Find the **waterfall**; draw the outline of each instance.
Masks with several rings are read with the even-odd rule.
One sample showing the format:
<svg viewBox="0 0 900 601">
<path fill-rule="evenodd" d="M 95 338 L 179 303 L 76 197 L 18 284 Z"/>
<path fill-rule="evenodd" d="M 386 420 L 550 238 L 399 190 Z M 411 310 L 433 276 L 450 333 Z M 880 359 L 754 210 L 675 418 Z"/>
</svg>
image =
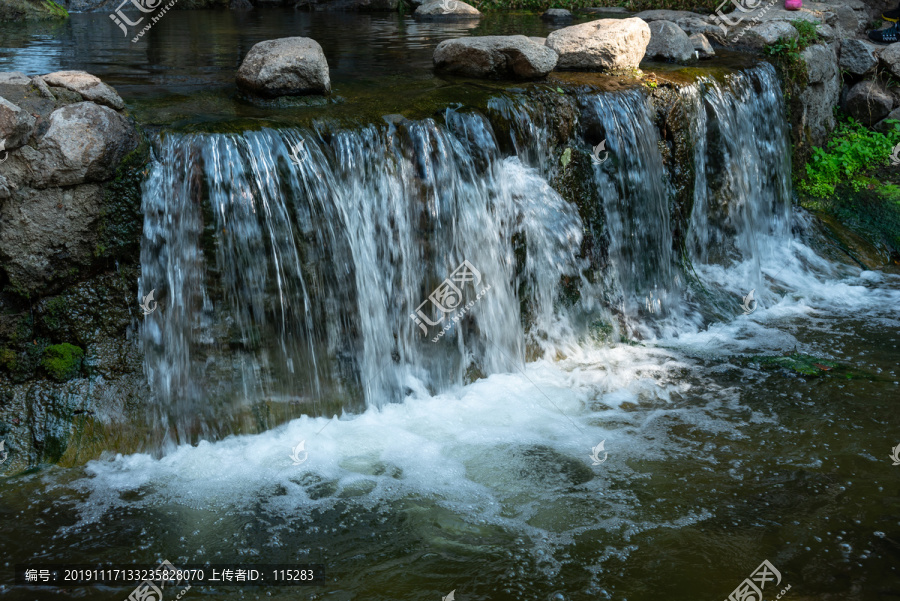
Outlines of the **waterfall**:
<svg viewBox="0 0 900 601">
<path fill-rule="evenodd" d="M 490 100 L 486 111 L 447 109 L 440 120 L 394 119 L 353 129 L 264 129 L 238 134 L 164 134 L 155 145 L 155 160 L 145 187 L 141 295 L 155 289 L 161 308 L 146 317 L 143 333 L 146 372 L 157 400 L 158 419 L 178 441 L 227 433 L 224 416 L 247 409 L 261 428 L 283 408 L 282 417 L 384 406 L 414 390 L 441 391 L 491 373 L 516 371 L 535 356 L 553 358 L 565 345 L 582 344 L 587 326 L 598 315 L 617 315 L 631 335 L 649 336 L 679 320 L 700 323 L 703 310 L 687 272 L 707 266 L 758 261 L 767 235 L 789 236 L 789 155 L 777 81 L 770 66 L 760 66 L 721 83 L 705 79 L 680 91 L 693 164 L 693 197 L 685 220 L 676 209 L 672 167 L 654 110 L 644 90 L 587 94 L 559 99 L 575 118 L 575 136 L 562 141 L 541 101 L 510 93 Z M 577 182 L 585 198 L 567 200 L 554 187 L 559 181 Z M 610 159 L 592 166 L 588 153 L 603 138 Z M 570 165 L 557 160 L 563 144 L 576 151 Z M 765 286 L 759 269 L 748 285 Z"/>
</svg>

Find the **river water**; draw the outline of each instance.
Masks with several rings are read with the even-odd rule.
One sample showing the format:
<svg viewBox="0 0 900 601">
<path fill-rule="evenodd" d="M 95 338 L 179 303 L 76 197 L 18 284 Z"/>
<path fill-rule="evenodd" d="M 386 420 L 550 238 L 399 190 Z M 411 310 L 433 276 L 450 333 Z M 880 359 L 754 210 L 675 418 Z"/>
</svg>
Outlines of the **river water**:
<svg viewBox="0 0 900 601">
<path fill-rule="evenodd" d="M 860 269 L 835 251 L 812 217 L 792 206 L 788 139 L 775 72 L 762 64 L 721 82 L 705 78 L 678 91 L 692 145 L 691 208 L 686 217 L 671 208 L 676 191 L 652 109 L 639 89 L 608 93 L 566 87 L 561 102 L 577 114 L 578 132 L 568 145 L 590 149 L 603 136 L 608 157 L 582 171 L 580 209 L 552 188 L 566 173 L 552 128 L 559 115 L 520 90 L 438 80 L 427 68 L 431 48 L 459 26 L 417 25 L 407 18 L 262 12 L 249 16 L 170 13 L 141 50 L 113 43 L 94 16 L 74 17 L 69 30 L 40 41 L 21 33 L 22 52 L 0 54 L 0 67 L 34 72 L 77 67 L 101 74 L 150 122 L 169 125 L 154 142 L 154 161 L 145 182 L 141 290 L 158 289 L 162 309 L 145 319 L 141 333 L 156 425 L 167 433 L 157 454 L 107 455 L 80 468 L 46 467 L 2 482 L 2 552 L 8 568 L 17 563 L 316 563 L 325 565 L 328 584 L 314 588 L 195 587 L 187 599 L 440 599 L 452 591 L 460 601 L 724 599 L 766 559 L 779 570 L 781 581 L 764 589 L 768 601 L 790 584 L 784 599 L 883 599 L 900 594 L 898 473 L 888 454 L 900 441 L 896 404 L 900 394 L 900 278 Z M 282 109 L 254 106 L 234 96 L 226 83 L 248 45 L 288 30 L 329 41 L 341 30 L 388 32 L 368 55 L 362 33 L 343 54 L 323 41 L 340 104 Z M 441 337 L 409 317 L 465 260 L 469 277 L 457 280 L 467 313 Z M 291 406 L 300 417 L 267 430 L 227 435 L 227 415 L 260 404 Z M 14 586 L 3 573 L 5 599 L 123 599 L 131 589 L 85 588 L 71 592 Z M 422 92 L 433 108 L 436 90 L 458 100 L 426 114 L 369 120 L 370 112 L 400 113 L 416 96 L 377 100 L 398 80 Z M 80 32 L 103 50 L 86 57 L 48 58 L 36 49 L 73 40 Z M 535 18 L 491 19 L 477 31 L 547 33 Z M 249 20 L 230 38 L 197 34 L 191 53 L 183 30 L 225 32 L 228 21 Z M 807 376 L 759 358 L 801 355 Z M 216 131 L 245 119 L 267 120 L 229 134 Z M 355 91 L 363 75 L 378 83 L 378 94 Z M 135 55 L 156 50 L 154 65 Z M 384 58 L 396 48 L 409 61 Z"/>
</svg>

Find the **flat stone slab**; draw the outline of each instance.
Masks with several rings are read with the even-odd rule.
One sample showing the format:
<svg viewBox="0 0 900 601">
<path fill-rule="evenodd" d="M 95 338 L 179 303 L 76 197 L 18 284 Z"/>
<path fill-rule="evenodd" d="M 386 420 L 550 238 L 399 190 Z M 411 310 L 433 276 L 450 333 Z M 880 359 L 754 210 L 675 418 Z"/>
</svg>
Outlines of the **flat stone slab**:
<svg viewBox="0 0 900 601">
<path fill-rule="evenodd" d="M 99 78 L 84 71 L 60 71 L 41 76 L 41 78 L 47 85 L 64 88 L 79 94 L 86 100 L 110 107 L 116 110 L 122 110 L 125 105 L 118 93 L 110 86 L 102 82 Z"/>
</svg>

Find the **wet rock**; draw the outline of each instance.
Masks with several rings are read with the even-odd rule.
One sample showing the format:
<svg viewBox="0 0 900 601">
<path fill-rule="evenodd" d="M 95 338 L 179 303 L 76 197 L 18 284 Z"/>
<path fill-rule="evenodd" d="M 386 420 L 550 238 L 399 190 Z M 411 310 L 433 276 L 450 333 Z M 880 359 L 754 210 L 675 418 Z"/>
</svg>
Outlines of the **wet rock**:
<svg viewBox="0 0 900 601">
<path fill-rule="evenodd" d="M 651 38 L 646 50 L 645 59 L 657 59 L 671 61 L 686 61 L 694 56 L 694 46 L 687 34 L 673 22 L 664 20 L 656 20 L 650 23 Z"/>
<path fill-rule="evenodd" d="M 700 32 L 689 37 L 695 51 L 701 59 L 710 58 L 715 57 L 715 51 L 705 35 Z"/>
<path fill-rule="evenodd" d="M 253 5 L 247 0 L 231 0 L 229 8 L 236 11 L 248 11 L 253 10 Z"/>
<path fill-rule="evenodd" d="M 895 43 L 889 45 L 882 50 L 879 56 L 881 64 L 890 71 L 895 77 L 900 77 L 900 43 Z"/>
<path fill-rule="evenodd" d="M 81 102 L 55 110 L 50 116 L 48 130 L 37 146 L 38 156 L 33 156 L 28 160 L 35 187 L 64 186 L 104 180 L 113 177 L 121 160 L 136 147 L 139 141 L 134 125 L 121 115 L 107 107 L 88 102 Z"/>
<path fill-rule="evenodd" d="M 0 153 L 19 147 L 28 142 L 35 125 L 35 117 L 0 96 Z"/>
<path fill-rule="evenodd" d="M 122 99 L 112 87 L 104 83 L 97 77 L 83 71 L 59 71 L 42 76 L 43 81 L 50 86 L 61 87 L 78 93 L 85 99 L 121 111 L 124 107 Z"/>
<path fill-rule="evenodd" d="M 857 39 L 845 39 L 841 41 L 840 57 L 839 64 L 842 69 L 852 74 L 862 76 L 874 70 L 878 63 L 878 59 L 876 55 L 876 48 L 873 44 Z"/>
<path fill-rule="evenodd" d="M 314 40 L 302 37 L 292 37 L 260 42 L 253 46 L 244 59 L 238 71 L 236 79 L 238 87 L 245 91 L 264 97 L 292 96 L 314 94 L 330 94 L 331 90 L 329 69 L 322 47 Z"/>
<path fill-rule="evenodd" d="M 51 188 L 43 191 L 25 187 L 12 193 L 4 202 L 0 220 L 0 262 L 8 278 L 20 293 L 31 294 L 42 292 L 52 282 L 64 280 L 74 270 L 91 263 L 97 239 L 103 193 L 98 185 L 88 184 L 69 189 Z"/>
<path fill-rule="evenodd" d="M 460 0 L 427 0 L 415 10 L 414 15 L 415 18 L 426 20 L 456 20 L 477 19 L 481 17 L 481 13 L 474 7 Z"/>
<path fill-rule="evenodd" d="M 572 13 L 566 9 L 552 8 L 545 11 L 541 16 L 542 20 L 554 22 L 562 22 L 571 21 L 573 17 Z"/>
<path fill-rule="evenodd" d="M 560 55 L 556 68 L 564 70 L 589 70 L 616 71 L 636 69 L 644 56 L 651 37 L 650 28 L 646 21 L 636 18 L 602 19 L 553 31 L 548 35 L 546 44 Z"/>
<path fill-rule="evenodd" d="M 770 21 L 748 28 L 741 39 L 741 43 L 756 49 L 761 49 L 782 39 L 797 39 L 799 35 L 798 31 L 790 23 L 782 21 Z"/>
<path fill-rule="evenodd" d="M 516 36 L 487 36 L 460 38 L 441 42 L 435 50 L 433 58 L 435 67 L 438 71 L 462 76 L 501 79 L 514 79 L 527 80 L 543 78 L 557 65 L 557 53 L 544 45 L 538 44 L 521 35 Z"/>
<path fill-rule="evenodd" d="M 863 124 L 869 126 L 873 125 L 887 116 L 893 105 L 893 98 L 880 84 L 874 81 L 868 80 L 857 83 L 849 90 L 842 108 L 851 116 Z"/>
</svg>

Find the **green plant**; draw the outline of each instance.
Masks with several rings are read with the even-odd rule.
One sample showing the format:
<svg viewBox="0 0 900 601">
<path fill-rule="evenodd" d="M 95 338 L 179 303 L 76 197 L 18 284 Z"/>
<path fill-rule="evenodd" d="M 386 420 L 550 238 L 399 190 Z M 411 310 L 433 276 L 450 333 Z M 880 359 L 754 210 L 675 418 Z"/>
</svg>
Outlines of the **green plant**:
<svg viewBox="0 0 900 601">
<path fill-rule="evenodd" d="M 44 0 L 44 5 L 49 12 L 54 16 L 62 18 L 68 18 L 69 14 L 65 8 L 52 0 Z"/>
<path fill-rule="evenodd" d="M 869 130 L 851 117 L 839 123 L 826 148 L 813 148 L 811 158 L 806 167 L 807 178 L 799 183 L 798 187 L 801 192 L 818 197 L 827 197 L 833 195 L 838 184 L 844 182 L 857 191 L 868 185 L 869 181 L 864 176 L 867 170 L 887 164 L 893 148 L 900 140 L 900 122 L 892 120 L 886 122 L 892 127 L 885 134 Z"/>
<path fill-rule="evenodd" d="M 80 371 L 84 353 L 82 349 L 76 346 L 66 343 L 50 346 L 45 349 L 41 365 L 50 377 L 59 381 L 64 381 L 75 377 Z"/>
<path fill-rule="evenodd" d="M 772 58 L 781 71 L 785 80 L 785 97 L 790 100 L 793 89 L 801 89 L 806 86 L 808 77 L 806 64 L 801 55 L 804 50 L 818 41 L 819 36 L 815 24 L 801 20 L 795 20 L 790 22 L 798 32 L 797 38 L 781 38 L 775 42 L 764 47 L 763 52 Z"/>
</svg>

